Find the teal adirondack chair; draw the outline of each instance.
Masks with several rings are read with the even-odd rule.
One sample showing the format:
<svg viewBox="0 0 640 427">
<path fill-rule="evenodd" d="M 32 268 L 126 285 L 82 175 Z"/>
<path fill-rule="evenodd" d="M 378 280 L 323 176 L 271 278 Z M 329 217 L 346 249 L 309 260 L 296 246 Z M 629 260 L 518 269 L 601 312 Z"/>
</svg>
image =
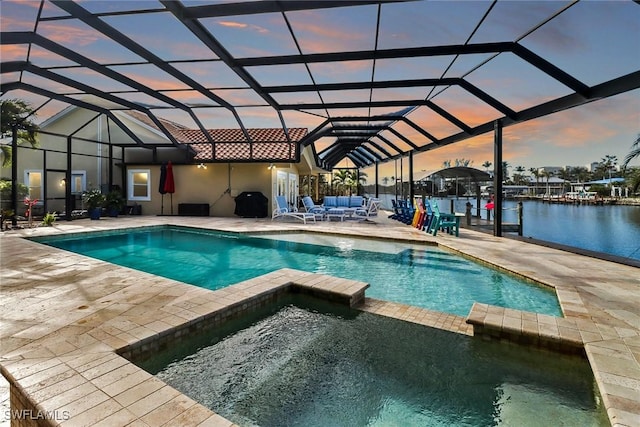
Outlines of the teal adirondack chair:
<svg viewBox="0 0 640 427">
<path fill-rule="evenodd" d="M 447 229 L 450 235 L 455 233 L 456 237 L 459 237 L 459 226 L 461 217 L 454 214 L 441 213 L 438 206 L 437 202 L 433 201 L 432 207 L 433 211 L 433 215 L 428 232 L 434 236 L 438 235 L 437 234 L 438 230 L 443 229 Z"/>
</svg>

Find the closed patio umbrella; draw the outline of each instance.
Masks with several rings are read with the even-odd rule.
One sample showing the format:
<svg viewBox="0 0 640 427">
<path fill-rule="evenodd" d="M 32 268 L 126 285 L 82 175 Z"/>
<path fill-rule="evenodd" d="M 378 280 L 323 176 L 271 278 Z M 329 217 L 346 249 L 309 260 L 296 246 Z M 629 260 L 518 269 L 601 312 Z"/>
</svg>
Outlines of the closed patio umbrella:
<svg viewBox="0 0 640 427">
<path fill-rule="evenodd" d="M 162 195 L 161 202 L 161 215 L 163 215 L 164 199 L 164 194 L 166 193 L 165 189 L 167 172 L 167 168 L 165 163 L 163 162 L 160 169 L 160 178 L 158 191 Z"/>
<path fill-rule="evenodd" d="M 175 185 L 173 171 L 172 167 L 172 163 L 173 162 L 169 161 L 166 168 L 166 178 L 164 188 L 165 193 L 169 193 L 171 197 L 171 215 L 173 215 L 173 209 L 172 196 L 175 191 Z"/>
</svg>

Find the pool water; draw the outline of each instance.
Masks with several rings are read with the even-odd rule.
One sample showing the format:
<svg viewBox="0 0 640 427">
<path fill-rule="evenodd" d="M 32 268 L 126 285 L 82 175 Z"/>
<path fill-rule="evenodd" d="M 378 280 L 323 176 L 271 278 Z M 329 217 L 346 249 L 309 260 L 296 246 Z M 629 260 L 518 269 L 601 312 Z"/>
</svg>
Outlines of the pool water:
<svg viewBox="0 0 640 427">
<path fill-rule="evenodd" d="M 557 316 L 561 316 L 561 311 L 554 291 L 503 273 L 434 247 L 393 244 L 382 242 L 368 245 L 369 250 L 359 249 L 344 239 L 333 245 L 329 243 L 323 245 L 248 236 L 181 227 L 152 227 L 143 229 L 75 236 L 52 236 L 33 239 L 39 242 L 113 263 L 214 290 L 285 267 L 362 281 L 370 284 L 367 296 L 421 307 L 462 316 L 467 316 L 474 302 Z"/>
<path fill-rule="evenodd" d="M 587 361 L 576 356 L 565 356 L 523 347 L 501 345 L 393 319 L 347 309 L 309 298 L 289 299 L 220 328 L 207 331 L 191 341 L 154 355 L 152 359 L 134 362 L 175 388 L 240 426 L 544 426 L 599 426 L 610 425 L 595 389 L 594 380 Z"/>
</svg>

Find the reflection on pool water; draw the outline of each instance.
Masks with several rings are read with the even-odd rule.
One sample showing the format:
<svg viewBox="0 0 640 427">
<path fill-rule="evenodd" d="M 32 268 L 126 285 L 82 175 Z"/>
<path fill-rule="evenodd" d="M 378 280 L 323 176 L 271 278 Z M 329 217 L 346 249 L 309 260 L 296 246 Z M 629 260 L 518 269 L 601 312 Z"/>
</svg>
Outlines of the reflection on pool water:
<svg viewBox="0 0 640 427">
<path fill-rule="evenodd" d="M 595 391 L 594 380 L 587 362 L 582 358 L 476 340 L 469 337 L 348 309 L 312 299 L 287 297 L 278 304 L 195 337 L 189 342 L 153 356 L 151 360 L 133 361 L 190 397 L 241 426 L 521 426 L 600 426 L 610 424 Z"/>
<path fill-rule="evenodd" d="M 286 267 L 363 281 L 372 285 L 367 291 L 367 296 L 421 307 L 462 316 L 466 316 L 474 302 L 478 302 L 561 317 L 561 311 L 554 291 L 525 281 L 431 246 L 420 246 L 369 240 L 360 240 L 323 236 L 312 239 L 306 234 L 299 234 L 314 245 L 303 241 L 279 240 L 269 236 L 247 236 L 181 227 L 151 227 L 137 230 L 126 230 L 117 232 L 36 238 L 37 241 L 120 265 L 133 268 L 210 289 L 217 289 Z"/>
</svg>

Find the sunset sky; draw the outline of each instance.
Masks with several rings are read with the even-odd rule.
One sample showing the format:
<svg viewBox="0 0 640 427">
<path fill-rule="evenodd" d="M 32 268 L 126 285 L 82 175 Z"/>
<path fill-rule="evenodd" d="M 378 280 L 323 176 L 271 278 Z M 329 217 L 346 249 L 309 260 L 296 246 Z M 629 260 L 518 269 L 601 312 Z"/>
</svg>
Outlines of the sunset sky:
<svg viewBox="0 0 640 427">
<path fill-rule="evenodd" d="M 592 1 L 576 3 L 559 1 L 501 2 L 475 1 L 444 2 L 432 1 L 383 5 L 380 9 L 380 28 L 377 49 L 516 41 L 587 85 L 592 86 L 640 70 L 640 6 L 630 1 Z M 246 67 L 251 76 L 263 86 L 321 83 L 451 77 L 462 77 L 516 111 L 568 94 L 573 91 L 511 53 L 416 58 L 322 63 L 283 65 L 263 65 Z M 514 167 L 583 166 L 613 154 L 621 163 L 640 131 L 640 90 L 636 90 L 504 129 L 504 160 Z M 376 49 L 377 4 L 306 11 L 202 18 L 197 20 L 236 58 L 368 50 Z M 116 12 L 148 8 L 144 15 L 108 14 L 101 19 L 221 98 L 235 106 L 245 127 L 280 127 L 277 113 L 155 0 L 141 1 L 82 1 L 77 4 L 91 12 Z M 192 108 L 206 128 L 238 128 L 238 123 L 229 111 L 77 19 L 50 19 L 68 16 L 66 11 L 46 2 L 36 33 Z M 197 127 L 185 111 L 166 108 L 170 105 L 37 46 L 2 44 L 1 62 L 28 60 L 35 65 L 150 108 L 157 115 L 193 128 Z M 482 104 L 459 87 L 416 87 L 408 89 L 379 89 L 320 93 L 324 102 L 359 101 L 393 99 L 429 99 L 473 127 L 500 117 L 502 113 Z M 471 159 L 476 168 L 493 159 L 492 133 L 415 156 L 414 174 L 440 169 L 444 160 Z M 34 31 L 40 1 L 6 1 L 0 2 L 0 23 L 3 32 Z M 406 116 L 439 138 L 459 132 L 452 124 L 423 106 Z M 80 98 L 79 90 L 27 73 L 2 73 L 2 84 L 19 80 L 60 94 Z M 324 121 L 325 111 L 288 111 L 281 112 L 287 127 L 314 128 Z M 318 92 L 273 93 L 278 104 L 320 102 Z M 3 94 L 1 99 L 22 98 L 39 107 L 48 99 L 20 89 Z M 38 111 L 38 120 L 44 120 L 69 105 L 54 100 Z M 425 138 L 401 123 L 396 128 L 420 143 Z M 366 108 L 331 112 L 332 116 L 370 114 Z M 380 176 L 395 176 L 395 163 L 380 166 Z M 371 114 L 392 113 L 400 108 L 373 108 Z M 221 2 L 183 1 L 187 7 Z M 318 141 L 318 151 L 333 141 Z M 484 22 L 474 33 L 474 29 L 490 9 Z M 406 144 L 396 139 L 397 146 L 406 149 Z M 545 23 L 547 18 L 558 12 L 559 16 Z"/>
</svg>

